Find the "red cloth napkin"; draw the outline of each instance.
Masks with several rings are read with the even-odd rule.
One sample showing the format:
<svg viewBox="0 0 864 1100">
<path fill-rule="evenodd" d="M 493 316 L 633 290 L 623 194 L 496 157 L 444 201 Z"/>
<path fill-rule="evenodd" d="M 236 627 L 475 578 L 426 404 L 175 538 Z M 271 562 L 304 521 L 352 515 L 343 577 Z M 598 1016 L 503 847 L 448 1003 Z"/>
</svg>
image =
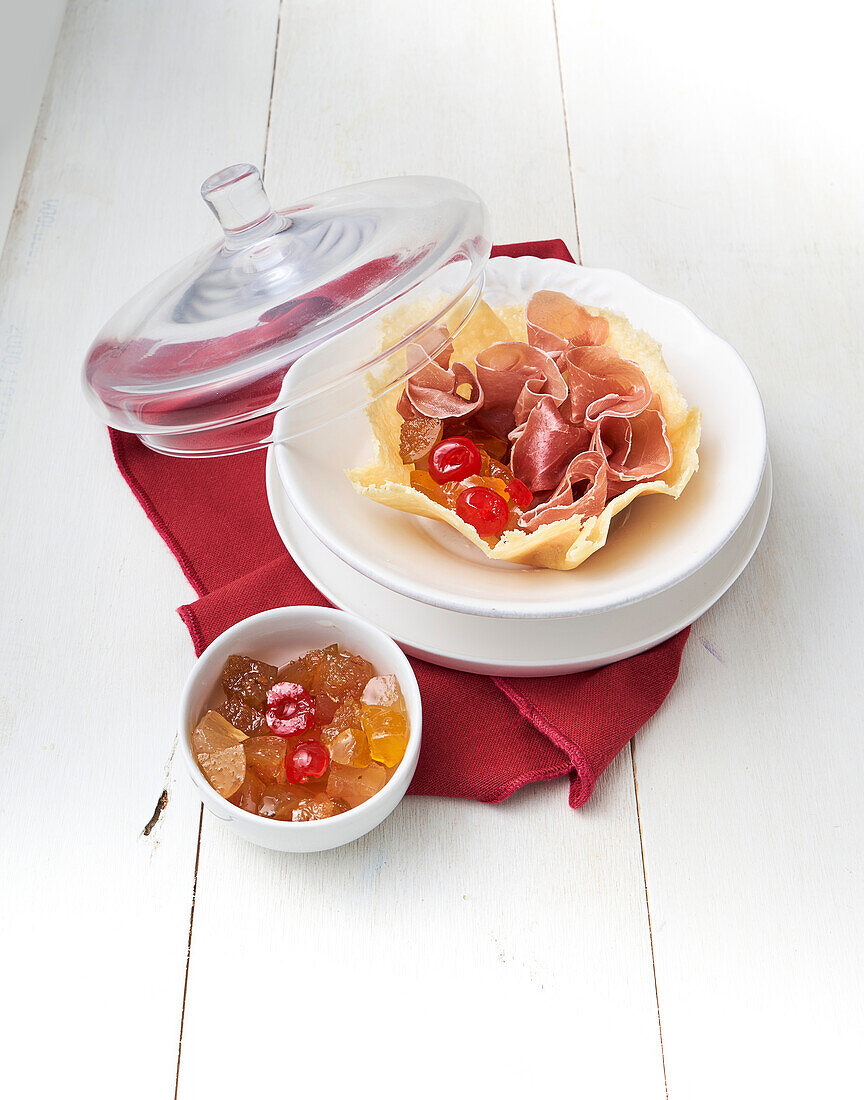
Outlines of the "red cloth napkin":
<svg viewBox="0 0 864 1100">
<path fill-rule="evenodd" d="M 570 805 L 577 809 L 587 801 L 601 773 L 665 699 L 677 677 L 688 629 L 650 651 L 595 671 L 545 678 L 493 678 L 441 668 L 412 658 L 424 705 L 423 746 L 410 793 L 470 798 L 498 803 L 529 782 L 565 775 L 570 777 Z M 196 654 L 239 619 L 277 606 L 327 603 L 287 554 L 272 521 L 265 493 L 265 451 L 215 459 L 170 458 L 148 450 L 135 436 L 110 431 L 116 464 L 147 514 L 180 563 L 200 599 L 178 609 L 192 637 Z M 574 262 L 562 240 L 554 240 L 496 247 L 492 255 L 549 257 Z"/>
</svg>

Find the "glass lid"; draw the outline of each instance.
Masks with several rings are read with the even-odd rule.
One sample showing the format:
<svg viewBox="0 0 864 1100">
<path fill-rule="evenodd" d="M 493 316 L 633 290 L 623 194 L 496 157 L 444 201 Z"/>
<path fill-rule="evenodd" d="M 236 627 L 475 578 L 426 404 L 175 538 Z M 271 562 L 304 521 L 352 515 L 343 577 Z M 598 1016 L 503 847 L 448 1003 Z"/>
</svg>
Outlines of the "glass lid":
<svg viewBox="0 0 864 1100">
<path fill-rule="evenodd" d="M 319 195 L 280 211 L 273 211 L 256 167 L 242 163 L 207 178 L 200 191 L 224 230 L 222 240 L 166 272 L 127 303 L 106 325 L 89 350 L 84 367 L 85 388 L 96 411 L 112 427 L 138 435 L 149 447 L 165 453 L 195 456 L 235 453 L 299 435 L 363 406 L 408 375 L 404 349 L 417 335 L 443 320 L 452 333 L 464 324 L 480 295 L 490 244 L 486 209 L 476 193 L 456 182 L 436 177 L 400 177 L 353 185 Z"/>
</svg>

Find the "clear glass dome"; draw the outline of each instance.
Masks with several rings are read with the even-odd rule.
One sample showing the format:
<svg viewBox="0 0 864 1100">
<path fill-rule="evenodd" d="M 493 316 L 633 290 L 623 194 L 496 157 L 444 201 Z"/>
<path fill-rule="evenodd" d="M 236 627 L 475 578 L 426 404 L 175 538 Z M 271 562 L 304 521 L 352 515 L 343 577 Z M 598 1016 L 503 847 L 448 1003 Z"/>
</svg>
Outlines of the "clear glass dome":
<svg viewBox="0 0 864 1100">
<path fill-rule="evenodd" d="M 274 443 L 274 413 L 291 410 L 279 419 L 279 439 L 291 438 L 361 407 L 406 376 L 397 365 L 399 348 L 444 317 L 452 332 L 464 324 L 480 294 L 490 246 L 486 209 L 477 195 L 458 182 L 432 177 L 393 178 L 349 186 L 314 197 L 282 211 L 272 210 L 256 167 L 243 164 L 225 169 L 206 180 L 201 192 L 223 229 L 223 239 L 165 273 L 126 304 L 107 324 L 89 349 L 84 368 L 85 389 L 98 414 L 112 427 L 138 435 L 149 447 L 165 453 L 194 456 L 234 453 Z"/>
</svg>

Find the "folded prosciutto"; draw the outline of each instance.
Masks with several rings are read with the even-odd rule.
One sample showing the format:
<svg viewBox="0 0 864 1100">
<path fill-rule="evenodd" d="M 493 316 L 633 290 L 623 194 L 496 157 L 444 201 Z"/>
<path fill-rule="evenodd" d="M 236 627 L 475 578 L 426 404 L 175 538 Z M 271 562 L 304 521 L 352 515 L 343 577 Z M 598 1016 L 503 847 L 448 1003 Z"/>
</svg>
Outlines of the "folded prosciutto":
<svg viewBox="0 0 864 1100">
<path fill-rule="evenodd" d="M 405 365 L 410 376 L 399 394 L 379 399 L 369 410 L 378 448 L 377 463 L 349 474 L 360 492 L 395 508 L 447 521 L 493 559 L 570 570 L 606 543 L 612 517 L 644 492 L 678 496 L 698 466 L 700 412 L 688 409 L 654 341 L 614 313 L 586 308 L 563 293 L 542 289 L 528 300 L 521 325 L 496 314 L 495 326 L 513 337 L 477 347 L 461 338 L 458 362 L 448 328 L 435 325 L 408 345 Z"/>
<path fill-rule="evenodd" d="M 593 315 L 566 295 L 558 292 L 540 291 L 533 295 L 526 308 L 526 319 L 529 342 L 555 358 L 570 346 L 593 345 L 603 345 L 609 334 L 609 324 L 603 317 Z"/>
<path fill-rule="evenodd" d="M 474 373 L 463 364 L 450 361 L 454 350 L 449 331 L 444 326 L 435 326 L 409 345 L 406 352 L 408 369 L 415 371 L 408 380 L 398 406 L 399 413 L 405 421 L 420 416 L 438 419 L 447 419 L 467 416 L 482 405 L 482 393 Z"/>
<path fill-rule="evenodd" d="M 474 369 L 482 397 L 473 421 L 479 428 L 504 440 L 517 425 L 523 424 L 532 410 L 546 396 L 559 406 L 568 396 L 568 387 L 554 361 L 541 350 L 521 342 L 495 343 L 475 356 Z"/>
</svg>

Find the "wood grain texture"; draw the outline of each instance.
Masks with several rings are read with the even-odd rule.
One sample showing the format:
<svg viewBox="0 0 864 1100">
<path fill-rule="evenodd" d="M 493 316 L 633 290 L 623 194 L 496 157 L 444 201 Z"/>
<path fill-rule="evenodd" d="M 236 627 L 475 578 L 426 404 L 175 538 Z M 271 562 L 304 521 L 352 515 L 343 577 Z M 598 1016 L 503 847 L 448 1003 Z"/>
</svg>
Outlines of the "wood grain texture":
<svg viewBox="0 0 864 1100">
<path fill-rule="evenodd" d="M 587 812 L 571 812 L 563 783 L 535 787 L 498 807 L 410 797 L 379 830 L 346 849 L 302 859 L 252 850 L 207 818 L 203 829 L 179 1082 L 180 1098 L 239 1092 L 249 1072 L 248 1057 L 225 1058 L 223 1025 L 216 1008 L 229 980 L 241 972 L 248 1010 L 232 1015 L 232 1037 L 238 1051 L 283 1051 L 287 1028 L 298 1015 L 321 1022 L 303 1031 L 303 1056 L 291 1060 L 290 1085 L 297 1092 L 326 1082 L 332 1092 L 409 1090 L 415 1096 L 515 1094 L 565 1088 L 577 1080 L 588 1095 L 663 1097 L 664 1085 L 631 766 L 626 754 L 604 777 Z M 575 231 L 551 7 L 513 0 L 465 4 L 454 1 L 286 4 L 283 11 L 267 156 L 267 189 L 277 203 L 357 179 L 405 173 L 455 176 L 477 189 L 490 205 L 497 240 L 563 235 L 575 249 Z M 531 96 L 514 73 L 530 75 Z"/>
<path fill-rule="evenodd" d="M 94 1097 L 166 1097 L 174 1092 L 199 810 L 196 798 L 171 770 L 177 696 L 192 658 L 188 637 L 172 608 L 190 598 L 189 586 L 115 470 L 105 432 L 85 404 L 79 381 L 80 365 L 93 334 L 131 292 L 210 233 L 195 183 L 223 161 L 263 155 L 277 4 L 237 5 L 208 3 L 73 3 L 70 7 L 2 262 L 0 440 L 3 606 L 0 736 L 0 926 L 3 930 L 3 995 L 0 1007 L 4 1086 L 9 1095 L 40 1097 L 83 1091 Z M 148 836 L 141 835 L 164 788 L 169 801 Z"/>
<path fill-rule="evenodd" d="M 775 478 L 774 510 L 763 545 L 744 577 L 694 629 L 678 685 L 662 715 L 634 743 L 669 1097 L 749 1095 L 850 1096 L 858 1091 L 857 1051 L 862 1031 L 862 928 L 864 924 L 861 717 L 862 496 L 856 474 L 864 457 L 860 425 L 864 404 L 860 372 L 864 349 L 858 306 L 864 287 L 861 223 L 860 69 L 842 32 L 845 9 L 829 3 L 814 21 L 799 10 L 759 4 L 725 6 L 713 16 L 682 6 L 558 2 L 556 7 L 584 261 L 620 268 L 684 302 L 742 352 L 760 385 L 767 412 Z"/>
</svg>

